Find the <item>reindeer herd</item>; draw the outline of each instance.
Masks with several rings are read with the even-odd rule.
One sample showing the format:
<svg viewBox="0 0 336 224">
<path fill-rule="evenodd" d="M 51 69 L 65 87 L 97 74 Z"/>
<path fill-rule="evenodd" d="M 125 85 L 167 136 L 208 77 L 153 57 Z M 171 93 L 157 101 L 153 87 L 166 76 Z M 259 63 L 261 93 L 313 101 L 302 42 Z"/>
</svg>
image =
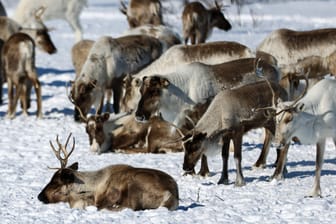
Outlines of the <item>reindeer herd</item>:
<svg viewBox="0 0 336 224">
<path fill-rule="evenodd" d="M 298 31 L 284 29 L 275 30 L 266 37 L 255 50 L 236 42 L 225 41 L 205 42 L 214 27 L 228 31 L 232 26 L 222 13 L 223 5 L 216 0 L 213 5 L 186 1 L 182 15 L 183 38 L 164 24 L 162 4 L 159 0 L 121 1 L 120 11 L 126 16 L 130 29 L 121 37 L 102 36 L 96 40 L 82 39 L 82 31 L 78 16 L 87 2 L 83 0 L 59 1 L 59 5 L 50 7 L 51 1 L 45 1 L 43 5 L 37 0 L 33 8 L 23 8 L 26 1 L 21 0 L 16 14 L 17 22 L 5 16 L 0 17 L 1 37 L 3 43 L 1 55 L 1 91 L 3 82 L 8 82 L 8 117 L 14 119 L 19 98 L 25 115 L 30 104 L 30 89 L 34 86 L 37 97 L 37 117 L 42 118 L 41 88 L 35 66 L 35 45 L 51 54 L 57 52 L 42 19 L 59 18 L 66 19 L 75 32 L 77 42 L 71 50 L 72 60 L 77 75 L 65 93 L 74 106 L 74 120 L 84 123 L 91 150 L 99 154 L 109 152 L 132 153 L 155 153 L 184 152 L 183 169 L 186 175 L 195 173 L 195 166 L 201 158 L 201 168 L 198 175 L 206 176 L 209 172 L 207 157 L 214 148 L 220 148 L 223 162 L 222 172 L 218 184 L 229 184 L 228 165 L 230 142 L 233 142 L 233 154 L 236 167 L 236 187 L 245 185 L 241 163 L 243 135 L 252 129 L 264 128 L 265 136 L 262 152 L 253 166 L 263 168 L 266 164 L 266 160 L 272 141 L 277 147 L 276 168 L 271 178 L 276 180 L 283 179 L 287 153 L 292 141 L 308 144 L 316 144 L 316 169 L 314 185 L 308 196 L 321 196 L 320 178 L 326 141 L 330 136 L 336 142 L 336 90 L 336 80 L 323 78 L 326 74 L 336 75 L 336 28 Z M 93 205 L 100 209 L 119 210 L 127 207 L 136 210 L 156 208 L 162 206 L 172 210 L 178 207 L 179 200 L 177 183 L 171 176 L 159 170 L 133 167 L 126 165 L 114 165 L 90 172 L 78 172 L 78 162 L 67 167 L 67 161 L 75 146 L 74 137 L 72 149 L 67 152 L 70 134 L 64 146 L 56 137 L 58 149 L 50 142 L 51 147 L 61 164 L 49 183 L 37 197 L 43 203 L 69 202 L 71 207 L 82 208 Z M 106 101 L 106 112 L 102 113 Z M 109 105 L 113 97 L 113 107 Z M 94 114 L 89 114 L 94 106 Z"/>
</svg>

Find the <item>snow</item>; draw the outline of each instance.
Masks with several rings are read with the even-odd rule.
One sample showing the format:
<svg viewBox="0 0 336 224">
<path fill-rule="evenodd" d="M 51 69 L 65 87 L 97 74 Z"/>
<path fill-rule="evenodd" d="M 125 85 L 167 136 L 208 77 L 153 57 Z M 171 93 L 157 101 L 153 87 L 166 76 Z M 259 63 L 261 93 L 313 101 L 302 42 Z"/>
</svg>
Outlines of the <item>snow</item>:
<svg viewBox="0 0 336 224">
<path fill-rule="evenodd" d="M 136 154 L 130 155 L 109 153 L 100 155 L 90 152 L 87 136 L 83 125 L 73 121 L 73 107 L 66 95 L 66 84 L 75 77 L 71 61 L 70 50 L 74 42 L 74 35 L 66 22 L 57 20 L 47 22 L 48 26 L 55 29 L 51 34 L 59 53 L 50 56 L 37 51 L 37 64 L 39 76 L 42 85 L 43 105 L 43 119 L 37 120 L 35 116 L 36 108 L 35 96 L 32 92 L 32 106 L 28 117 L 23 116 L 20 109 L 15 119 L 11 120 L 5 117 L 8 104 L 7 85 L 4 85 L 4 104 L 0 106 L 0 223 L 125 223 L 290 223 L 333 223 L 336 216 L 336 168 L 335 149 L 332 141 L 328 140 L 321 180 L 323 198 L 305 198 L 313 183 L 315 166 L 315 146 L 294 145 L 290 148 L 288 158 L 288 173 L 286 179 L 279 182 L 267 181 L 274 171 L 275 149 L 271 148 L 268 159 L 268 166 L 264 169 L 255 170 L 251 168 L 260 153 L 262 141 L 262 130 L 254 130 L 244 136 L 243 151 L 243 172 L 247 185 L 242 187 L 235 187 L 233 183 L 235 176 L 235 165 L 231 154 L 229 166 L 230 185 L 225 186 L 216 184 L 220 176 L 222 162 L 219 154 L 209 158 L 210 177 L 202 178 L 195 176 L 182 176 L 183 153 L 157 154 Z M 118 212 L 99 211 L 94 207 L 90 207 L 85 210 L 71 209 L 66 203 L 44 205 L 37 199 L 37 195 L 50 179 L 54 171 L 47 167 L 59 167 L 58 162 L 51 150 L 49 140 L 55 140 L 57 133 L 63 142 L 71 131 L 76 139 L 76 148 L 68 163 L 79 161 L 79 170 L 95 170 L 111 164 L 126 163 L 134 166 L 160 169 L 174 177 L 179 186 L 180 206 L 176 211 L 169 211 L 164 208 L 135 212 L 129 209 Z M 226 15 L 233 25 L 233 29 L 226 33 L 215 29 L 210 40 L 232 40 L 240 42 L 254 49 L 271 30 L 285 27 L 298 30 L 333 27 L 336 20 L 334 0 L 307 1 L 274 1 L 254 3 L 243 6 L 240 18 L 234 6 L 226 8 Z M 126 19 L 119 11 L 119 0 L 89 0 L 89 7 L 85 8 L 81 17 L 85 38 L 94 39 L 104 35 L 119 36 L 127 29 Z M 167 15 L 168 21 L 177 31 L 181 32 L 180 14 L 181 10 L 180 3 L 176 0 L 164 3 L 175 7 L 176 13 Z M 17 1 L 3 1 L 9 15 L 13 14 Z"/>
</svg>

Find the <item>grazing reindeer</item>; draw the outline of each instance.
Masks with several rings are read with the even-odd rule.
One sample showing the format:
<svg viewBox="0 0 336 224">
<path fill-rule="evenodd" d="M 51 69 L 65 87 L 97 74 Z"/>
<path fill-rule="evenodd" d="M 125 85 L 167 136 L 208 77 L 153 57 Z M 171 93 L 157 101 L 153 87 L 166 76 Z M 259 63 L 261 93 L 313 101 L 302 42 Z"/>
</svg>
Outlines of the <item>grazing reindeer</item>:
<svg viewBox="0 0 336 224">
<path fill-rule="evenodd" d="M 140 91 L 140 87 L 142 83 L 142 78 L 146 76 L 152 76 L 156 74 L 163 75 L 178 71 L 180 66 L 194 62 L 201 62 L 205 64 L 212 65 L 218 64 L 242 58 L 249 58 L 253 57 L 252 51 L 246 46 L 236 42 L 224 41 L 215 41 L 217 42 L 212 42 L 195 45 L 177 45 L 172 47 L 165 52 L 155 61 L 135 75 L 129 76 L 129 75 L 124 78 L 123 87 L 124 91 L 121 104 L 122 111 L 128 111 L 135 110 L 141 96 Z"/>
<path fill-rule="evenodd" d="M 120 11 L 125 15 L 126 15 L 128 23 L 130 28 L 133 28 L 147 24 L 160 25 L 164 24 L 163 23 L 162 16 L 162 6 L 160 0 L 130 0 L 128 7 L 125 4 L 122 0 L 120 1 L 121 5 Z"/>
<path fill-rule="evenodd" d="M 308 73 L 308 77 L 310 80 L 309 84 L 312 86 L 312 83 L 317 83 L 311 81 L 318 80 L 322 79 L 324 75 L 330 74 L 336 77 L 336 50 L 329 55 L 324 57 L 322 56 L 309 56 L 299 60 L 295 63 L 279 66 L 282 74 L 282 79 L 289 79 L 290 88 L 289 86 L 290 99 L 293 99 L 294 91 L 297 86 L 296 84 L 303 79 L 302 73 Z"/>
<path fill-rule="evenodd" d="M 262 51 L 270 54 L 274 56 L 277 60 L 279 65 L 283 66 L 284 65 L 294 64 L 303 59 L 311 56 L 318 55 L 322 57 L 327 57 L 336 50 L 336 29 L 332 28 L 327 29 L 319 29 L 304 31 L 297 31 L 286 29 L 280 29 L 276 30 L 271 33 L 261 42 L 257 48 L 257 51 Z M 284 87 L 286 87 L 287 91 L 290 92 L 290 76 L 285 77 L 281 77 L 283 78 L 282 82 Z M 292 98 L 293 94 L 289 97 Z M 286 74 L 282 73 L 284 75 Z"/>
<path fill-rule="evenodd" d="M 76 75 L 75 79 L 77 79 L 80 75 L 80 73 L 90 51 L 94 43 L 94 41 L 92 40 L 84 39 L 74 44 L 71 50 L 72 61 L 73 67 L 74 65 Z M 107 109 L 110 109 L 110 102 L 111 96 L 112 94 L 111 89 L 107 89 L 105 93 L 107 100 L 107 106 L 106 104 Z M 75 106 L 74 113 L 74 120 L 76 121 L 80 121 L 80 114 Z"/>
<path fill-rule="evenodd" d="M 44 21 L 48 20 L 57 19 L 63 19 L 67 21 L 71 28 L 75 33 L 76 41 L 82 40 L 82 29 L 79 18 L 81 13 L 83 9 L 87 4 L 87 0 L 68 0 L 64 1 L 44 0 L 21 0 L 18 4 L 14 14 L 14 20 L 23 25 L 24 26 L 28 26 L 33 23 L 35 23 L 36 17 L 34 17 L 35 11 L 41 8 L 45 11 L 41 17 Z"/>
<path fill-rule="evenodd" d="M 8 89 L 8 96 L 9 100 L 7 117 L 14 118 L 15 116 L 17 103 L 20 96 L 21 100 L 23 109 L 23 113 L 27 115 L 27 109 L 28 107 L 26 97 L 30 89 L 27 90 L 27 83 L 29 79 L 34 87 L 37 98 L 37 117 L 42 118 L 42 111 L 41 86 L 36 72 L 35 61 L 35 45 L 33 39 L 29 35 L 22 33 L 16 33 L 11 36 L 4 44 L 2 51 L 2 61 L 4 76 L 7 77 Z M 15 95 L 14 92 L 14 86 L 15 88 Z"/>
<path fill-rule="evenodd" d="M 201 156 L 206 155 L 209 151 L 207 145 L 217 142 L 221 138 L 223 143 L 222 150 L 223 167 L 220 179 L 218 184 L 229 184 L 228 173 L 228 161 L 230 140 L 233 140 L 234 150 L 234 155 L 236 167 L 236 186 L 241 186 L 245 184 L 242 172 L 241 164 L 242 156 L 241 148 L 243 135 L 249 130 L 263 127 L 268 130 L 271 134 L 275 134 L 275 120 L 265 115 L 264 111 L 257 109 L 265 107 L 271 106 L 274 100 L 274 95 L 277 97 L 286 98 L 286 92 L 277 84 L 263 81 L 228 90 L 224 90 L 218 93 L 213 100 L 205 113 L 191 132 L 193 133 L 185 136 L 184 141 L 185 157 L 184 155 L 183 169 L 188 173 L 193 172 L 195 166 Z M 264 145 L 269 145 L 271 138 L 265 138 Z"/>
<path fill-rule="evenodd" d="M 73 137 L 73 145 L 70 153 L 66 149 L 72 134 L 70 134 L 64 146 L 58 141 L 58 135 L 56 139 L 58 146 L 57 150 L 50 140 L 50 144 L 57 158 L 60 162 L 61 166 L 53 176 L 51 180 L 41 192 L 37 198 L 44 203 L 68 202 L 71 208 L 84 208 L 88 206 L 95 206 L 99 209 L 106 209 L 114 211 L 118 211 L 127 208 L 135 210 L 154 209 L 160 207 L 165 207 L 171 210 L 175 210 L 178 206 L 179 197 L 177 184 L 173 178 L 168 174 L 158 170 L 143 168 L 137 168 L 121 164 L 108 166 L 99 170 L 87 172 L 78 171 L 78 162 L 67 167 L 68 159 L 75 147 L 75 140 Z"/>
<path fill-rule="evenodd" d="M 84 64 L 81 73 L 73 82 L 71 93 L 71 98 L 75 105 L 77 105 L 85 116 L 93 104 L 96 110 L 96 114 L 101 112 L 102 103 L 104 99 L 104 94 L 106 89 L 113 89 L 113 108 L 115 113 L 119 113 L 119 106 L 121 90 L 121 82 L 124 75 L 129 74 L 133 74 L 146 66 L 161 55 L 163 50 L 162 45 L 158 39 L 145 35 L 131 35 L 118 38 L 114 38 L 105 36 L 100 38 L 94 43 Z"/>
<path fill-rule="evenodd" d="M 277 167 L 273 175 L 273 179 L 278 180 L 283 179 L 283 171 L 285 164 L 288 150 L 291 141 L 293 137 L 298 138 L 302 144 L 316 144 L 316 166 L 314 183 L 311 192 L 307 195 L 312 197 L 321 196 L 320 179 L 326 142 L 326 138 L 333 138 L 334 142 L 336 142 L 336 130 L 335 126 L 336 118 L 336 80 L 324 79 L 316 84 L 307 91 L 307 87 L 303 92 L 302 95 L 293 101 L 285 102 L 280 102 L 276 108 L 276 119 L 277 123 L 276 136 L 275 140 L 281 149 L 281 156 L 277 165 Z"/>
<path fill-rule="evenodd" d="M 185 44 L 187 44 L 190 37 L 191 44 L 200 43 L 204 43 L 211 33 L 213 28 L 216 27 L 223 30 L 227 31 L 231 29 L 231 25 L 225 17 L 221 10 L 222 6 L 218 4 L 217 0 L 215 0 L 215 7 L 209 8 L 211 9 L 207 9 L 199 2 L 192 2 L 186 4 L 182 13 L 183 32 L 183 36 Z"/>
</svg>

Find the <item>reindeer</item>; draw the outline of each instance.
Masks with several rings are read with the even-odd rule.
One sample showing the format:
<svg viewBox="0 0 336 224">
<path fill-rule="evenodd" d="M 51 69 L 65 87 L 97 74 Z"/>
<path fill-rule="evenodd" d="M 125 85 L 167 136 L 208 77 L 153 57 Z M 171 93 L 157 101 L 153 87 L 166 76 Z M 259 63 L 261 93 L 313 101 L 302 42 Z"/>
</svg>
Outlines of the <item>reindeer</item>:
<svg viewBox="0 0 336 224">
<path fill-rule="evenodd" d="M 5 42 L 2 51 L 2 62 L 4 75 L 7 79 L 8 87 L 8 97 L 9 99 L 7 116 L 10 118 L 15 118 L 16 108 L 17 102 L 20 96 L 23 108 L 23 112 L 26 116 L 28 114 L 27 110 L 28 106 L 27 100 L 26 98 L 30 89 L 27 90 L 27 81 L 30 80 L 34 87 L 37 98 L 37 117 L 42 118 L 42 110 L 41 105 L 42 101 L 41 94 L 41 86 L 36 72 L 35 61 L 35 44 L 33 40 L 29 35 L 22 33 L 15 33 Z M 15 95 L 14 92 L 14 86 L 15 88 Z"/>
<path fill-rule="evenodd" d="M 193 105 L 204 102 L 207 98 L 215 96 L 221 89 L 228 89 L 255 82 L 261 80 L 255 74 L 257 60 L 258 62 L 258 69 L 262 70 L 270 81 L 277 83 L 279 79 L 278 71 L 274 67 L 263 60 L 252 58 L 244 58 L 215 65 L 207 65 L 196 62 L 180 66 L 177 71 L 170 74 L 144 77 L 140 89 L 141 97 L 138 103 L 135 113 L 137 120 L 144 122 L 156 113 L 161 112 L 164 119 L 175 124 L 179 127 L 185 123 L 185 118 L 182 112 L 188 109 Z"/>
<path fill-rule="evenodd" d="M 309 85 L 312 86 L 312 83 L 316 83 L 318 80 L 322 79 L 324 75 L 330 74 L 334 76 L 336 75 L 336 50 L 329 55 L 324 57 L 322 56 L 309 56 L 299 60 L 295 63 L 280 66 L 280 70 L 282 74 L 282 79 L 288 79 L 290 84 L 289 90 L 290 94 L 290 99 L 293 99 L 294 90 L 298 88 L 298 82 L 303 79 L 302 73 L 308 73 L 308 77 L 310 80 Z"/>
<path fill-rule="evenodd" d="M 36 15 L 36 23 L 31 26 L 33 27 L 25 27 L 19 24 L 11 18 L 0 16 L 0 38 L 4 41 L 8 40 L 9 37 L 15 33 L 22 32 L 28 34 L 34 41 L 37 47 L 41 50 L 49 54 L 53 54 L 57 52 L 57 50 L 52 41 L 48 33 L 48 29 L 44 24 L 40 18 L 42 12 L 37 10 Z"/>
<path fill-rule="evenodd" d="M 323 57 L 327 57 L 336 50 L 336 39 L 334 38 L 336 35 L 336 29 L 330 28 L 328 29 L 319 29 L 304 31 L 297 31 L 286 29 L 280 29 L 276 30 L 271 33 L 261 42 L 257 48 L 257 51 L 263 51 L 272 55 L 277 59 L 279 65 L 284 66 L 291 64 L 296 63 L 304 58 L 316 55 Z M 291 76 L 286 76 L 286 74 L 282 72 L 283 84 L 289 93 L 291 90 L 293 85 L 288 78 Z M 291 98 L 294 96 L 291 94 Z"/>
<path fill-rule="evenodd" d="M 111 117 L 109 113 L 105 113 L 101 115 L 93 115 L 86 119 L 85 118 L 86 129 L 89 139 L 91 151 L 101 153 L 115 151 L 127 153 L 155 153 L 178 152 L 182 152 L 182 143 L 180 139 L 183 134 L 180 130 L 164 120 L 163 120 L 161 116 L 154 116 L 147 123 L 137 122 L 135 119 L 134 113 L 128 113 L 117 116 Z"/>
<path fill-rule="evenodd" d="M 100 114 L 105 90 L 108 89 L 113 89 L 113 106 L 114 112 L 118 113 L 121 89 L 121 80 L 125 74 L 131 74 L 137 72 L 141 69 L 146 66 L 161 55 L 163 50 L 160 41 L 155 38 L 144 35 L 131 35 L 118 38 L 114 38 L 105 36 L 98 39 L 93 45 L 91 49 L 80 74 L 73 82 L 70 97 L 74 104 L 78 105 L 85 117 L 93 103 L 96 110 L 96 114 Z"/>
<path fill-rule="evenodd" d="M 162 6 L 160 0 L 130 0 L 129 3 L 128 8 L 125 3 L 121 0 L 120 2 L 121 4 L 120 11 L 125 15 L 126 15 L 128 23 L 130 28 L 134 28 L 146 24 L 161 25 L 163 24 L 162 15 Z"/>
<path fill-rule="evenodd" d="M 228 90 L 223 90 L 218 93 L 213 100 L 205 113 L 197 123 L 194 129 L 187 135 L 183 138 L 185 152 L 183 165 L 183 169 L 188 173 L 192 173 L 196 164 L 201 156 L 206 155 L 210 152 L 209 145 L 217 143 L 221 138 L 223 143 L 222 150 L 223 167 L 221 176 L 217 184 L 229 184 L 228 173 L 228 161 L 230 140 L 233 140 L 234 150 L 234 155 L 236 167 L 236 177 L 235 186 L 241 186 L 245 184 L 242 172 L 241 164 L 242 156 L 241 148 L 243 135 L 250 130 L 263 127 L 274 135 L 275 131 L 275 120 L 265 115 L 264 111 L 257 109 L 271 106 L 274 101 L 275 97 L 287 98 L 286 92 L 277 84 L 271 83 L 267 81 L 260 81 L 260 82 L 249 84 L 236 88 Z M 270 144 L 270 138 L 265 138 L 264 146 Z"/>
<path fill-rule="evenodd" d="M 61 164 L 61 167 L 57 169 L 51 180 L 45 187 L 38 196 L 39 201 L 47 204 L 49 203 L 68 202 L 71 208 L 84 208 L 88 206 L 96 206 L 99 210 L 104 209 L 114 211 L 118 211 L 127 208 L 136 210 L 154 209 L 160 207 L 165 207 L 171 210 L 175 210 L 178 206 L 179 197 L 177 184 L 173 178 L 168 174 L 158 170 L 145 168 L 137 168 L 123 164 L 111 165 L 96 171 L 83 172 L 78 170 L 78 163 L 67 166 L 68 160 L 75 147 L 75 140 L 73 137 L 73 145 L 69 153 L 67 148 L 71 135 L 71 133 L 63 146 L 59 141 L 58 136 L 55 138 L 59 149 L 56 149 L 50 140 L 50 145 Z"/>
<path fill-rule="evenodd" d="M 165 47 L 165 49 L 167 49 L 175 45 L 180 44 L 182 43 L 182 39 L 179 34 L 172 29 L 167 26 L 163 25 L 162 25 L 145 24 L 134 28 L 129 29 L 123 34 L 126 35 L 147 35 L 152 36 L 160 40 Z"/>
<path fill-rule="evenodd" d="M 131 76 L 127 75 L 123 81 L 123 95 L 121 105 L 121 111 L 128 111 L 135 110 L 141 96 L 140 91 L 140 87 L 142 83 L 142 78 L 146 76 L 152 76 L 158 74 L 163 75 L 172 73 L 177 71 L 181 65 L 187 64 L 193 62 L 200 62 L 211 65 L 218 64 L 241 58 L 249 58 L 253 57 L 252 51 L 247 47 L 237 42 L 221 41 L 188 46 L 184 45 L 177 45 L 170 48 L 165 52 L 156 60 L 138 73 Z"/>
<path fill-rule="evenodd" d="M 334 126 L 336 119 L 336 115 L 335 111 L 336 107 L 335 95 L 336 85 L 336 81 L 329 79 L 323 79 L 308 90 L 308 85 L 300 96 L 293 101 L 282 102 L 280 101 L 276 107 L 270 109 L 272 114 L 276 117 L 277 125 L 275 142 L 281 150 L 281 155 L 272 179 L 279 180 L 283 178 L 283 172 L 289 147 L 292 139 L 294 138 L 298 138 L 302 144 L 316 144 L 316 160 L 315 179 L 312 189 L 307 196 L 314 197 L 321 196 L 320 179 L 326 142 L 326 138 L 332 137 L 336 144 L 336 130 Z"/>
<path fill-rule="evenodd" d="M 227 31 L 231 29 L 231 25 L 228 20 L 224 16 L 221 10 L 222 6 L 215 0 L 215 7 L 211 7 L 210 9 L 206 9 L 200 2 L 195 2 L 187 3 L 184 8 L 182 14 L 183 36 L 185 44 L 187 44 L 190 37 L 191 44 L 200 43 L 204 43 L 211 34 L 214 27 Z"/>
<path fill-rule="evenodd" d="M 75 79 L 79 78 L 81 70 L 94 43 L 94 41 L 92 40 L 84 39 L 80 41 L 79 41 L 75 44 L 73 46 L 71 50 L 72 63 L 75 69 L 76 76 Z M 110 89 L 106 89 L 105 95 L 107 99 L 107 103 L 106 108 L 107 106 L 107 111 L 110 111 L 110 100 L 112 96 L 112 90 Z M 80 114 L 75 106 L 74 113 L 74 120 L 76 121 L 80 121 Z"/>
<path fill-rule="evenodd" d="M 43 0 L 21 0 L 18 5 L 14 13 L 14 19 L 20 24 L 25 27 L 29 27 L 36 22 L 36 18 L 34 15 L 36 10 L 42 9 L 45 11 L 41 17 L 44 21 L 48 20 L 57 19 L 63 19 L 67 21 L 71 28 L 75 33 L 76 41 L 82 40 L 82 29 L 79 18 L 81 13 L 83 9 L 87 4 L 87 0 L 69 0 L 65 1 Z"/>
</svg>

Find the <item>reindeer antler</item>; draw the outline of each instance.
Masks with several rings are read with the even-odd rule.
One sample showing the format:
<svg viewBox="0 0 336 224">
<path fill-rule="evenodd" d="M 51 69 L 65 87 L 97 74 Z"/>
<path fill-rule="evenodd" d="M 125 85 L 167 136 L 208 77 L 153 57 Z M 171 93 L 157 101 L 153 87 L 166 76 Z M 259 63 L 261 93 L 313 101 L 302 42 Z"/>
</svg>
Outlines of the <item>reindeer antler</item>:
<svg viewBox="0 0 336 224">
<path fill-rule="evenodd" d="M 75 139 L 73 136 L 73 144 L 72 148 L 69 153 L 66 148 L 69 142 L 70 138 L 72 134 L 71 132 L 68 137 L 64 146 L 59 142 L 58 135 L 56 137 L 56 141 L 58 145 L 58 149 L 55 149 L 54 145 L 52 144 L 51 140 L 49 141 L 50 145 L 58 160 L 60 161 L 61 165 L 61 169 L 65 168 L 67 164 L 68 160 L 68 159 L 72 153 L 75 147 Z"/>
<path fill-rule="evenodd" d="M 71 94 L 72 93 L 69 93 L 68 89 L 68 85 L 66 85 L 66 93 L 70 102 L 73 104 L 78 111 L 82 120 L 85 122 L 87 122 L 88 121 L 86 117 L 85 115 L 84 117 L 84 115 L 80 108 L 75 102 Z M 71 81 L 70 82 L 71 84 Z"/>
</svg>

